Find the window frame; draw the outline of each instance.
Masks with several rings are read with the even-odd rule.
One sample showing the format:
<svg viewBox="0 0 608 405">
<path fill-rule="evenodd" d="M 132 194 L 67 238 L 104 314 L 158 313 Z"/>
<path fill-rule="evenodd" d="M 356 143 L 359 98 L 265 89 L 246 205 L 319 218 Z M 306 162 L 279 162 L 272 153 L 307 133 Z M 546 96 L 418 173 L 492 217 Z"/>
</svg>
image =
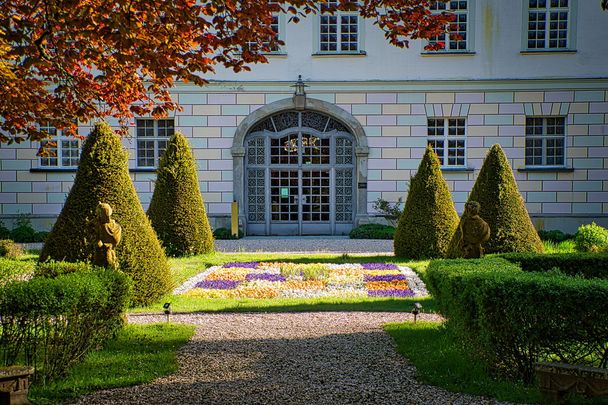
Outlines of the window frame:
<svg viewBox="0 0 608 405">
<path fill-rule="evenodd" d="M 448 49 L 449 41 L 445 41 L 445 45 L 444 49 L 438 50 L 427 50 L 423 47 L 431 43 L 431 41 L 427 40 L 422 41 L 421 52 L 424 55 L 431 55 L 470 54 L 474 54 L 475 30 L 475 0 L 465 0 L 467 3 L 467 11 L 466 9 L 467 18 L 466 25 L 467 23 L 466 38 L 466 45 L 465 49 Z M 441 9 L 440 11 L 431 11 L 434 13 L 441 13 Z M 450 3 L 450 0 L 447 0 L 443 3 Z M 449 35 L 449 31 L 446 31 L 446 35 Z"/>
<path fill-rule="evenodd" d="M 365 55 L 364 46 L 364 21 L 361 17 L 358 11 L 349 12 L 343 11 L 337 11 L 332 14 L 338 18 L 336 23 L 337 29 L 337 34 L 336 50 L 321 50 L 321 32 L 322 16 L 330 16 L 332 15 L 319 12 L 315 17 L 313 34 L 314 54 L 317 55 Z M 357 50 L 341 50 L 341 34 L 342 26 L 339 20 L 341 16 L 355 16 L 357 20 Z"/>
<path fill-rule="evenodd" d="M 158 143 L 164 141 L 166 145 L 172 135 L 175 134 L 176 129 L 175 124 L 175 117 L 169 117 L 161 119 L 157 119 L 141 117 L 142 118 L 136 118 L 135 123 L 135 167 L 139 169 L 154 169 L 158 168 L 159 163 L 166 146 L 161 153 L 161 149 Z M 146 165 L 140 164 L 140 159 L 151 159 L 148 156 L 140 157 L 140 141 L 146 141 L 153 142 L 154 165 Z M 153 136 L 139 136 L 140 122 L 153 122 L 152 130 Z M 158 134 L 160 129 L 159 123 L 165 121 L 170 121 L 173 125 L 170 127 L 165 127 L 165 129 L 171 128 L 172 130 L 171 134 L 162 136 Z M 145 150 L 150 150 L 150 148 L 146 148 Z"/>
<path fill-rule="evenodd" d="M 524 133 L 525 138 L 524 143 L 524 164 L 526 169 L 531 168 L 540 168 L 544 169 L 555 168 L 566 168 L 567 160 L 567 116 L 555 116 L 531 115 L 525 117 L 526 121 Z M 562 139 L 563 143 L 562 150 L 563 160 L 563 164 L 546 164 L 548 156 L 547 151 L 548 148 L 547 143 L 548 138 L 553 139 Z M 541 152 L 541 164 L 528 164 L 527 161 L 528 156 L 527 153 L 528 148 L 527 143 L 528 139 L 542 139 Z M 563 119 L 563 135 L 560 136 L 552 135 L 547 134 L 547 119 Z M 527 119 L 543 119 L 542 123 L 543 133 L 540 135 L 528 135 L 528 126 Z"/>
<path fill-rule="evenodd" d="M 286 48 L 286 44 L 285 34 L 286 30 L 285 17 L 285 13 L 281 12 L 273 12 L 272 16 L 277 18 L 277 38 L 285 43 L 284 45 L 279 45 L 276 50 L 260 52 L 261 54 L 266 55 L 287 55 Z"/>
<path fill-rule="evenodd" d="M 522 53 L 530 54 L 539 53 L 553 53 L 576 52 L 576 41 L 577 19 L 578 0 L 569 0 L 568 7 L 567 47 L 563 48 L 549 48 L 548 45 L 549 38 L 548 34 L 549 24 L 549 20 L 545 20 L 546 24 L 545 35 L 546 46 L 542 48 L 529 48 L 528 45 L 529 23 L 529 14 L 530 10 L 529 5 L 529 0 L 524 0 L 523 5 L 522 19 L 521 42 Z M 546 14 L 548 14 L 550 9 L 550 0 L 546 0 L 547 2 Z"/>
<path fill-rule="evenodd" d="M 82 144 L 81 140 L 72 136 L 64 135 L 62 131 L 49 124 L 39 124 L 39 130 L 45 130 L 50 136 L 46 139 L 40 140 L 39 144 L 41 148 L 46 144 L 50 142 L 55 142 L 56 146 L 49 149 L 55 152 L 55 156 L 38 156 L 38 167 L 41 169 L 74 169 L 78 168 L 80 161 L 80 157 L 82 150 Z M 63 155 L 65 151 L 73 151 L 78 150 L 78 157 Z M 71 146 L 64 148 L 63 142 L 76 143 L 77 147 Z M 76 164 L 64 164 L 64 159 L 75 160 Z M 55 164 L 48 164 L 52 159 L 56 160 Z M 51 127 L 53 131 L 50 131 Z"/>
<path fill-rule="evenodd" d="M 441 157 L 438 153 L 442 169 L 468 169 L 468 163 L 467 154 L 468 122 L 466 116 L 458 116 L 452 117 L 438 116 L 436 117 L 427 117 L 427 133 L 426 137 L 427 141 L 427 145 L 429 145 L 431 141 L 443 141 L 443 153 Z M 449 142 L 450 140 L 457 141 L 461 140 L 465 143 L 462 148 L 464 152 L 463 160 L 463 164 L 454 164 L 450 165 L 448 161 Z M 463 120 L 464 122 L 463 129 L 464 127 L 464 135 L 449 135 L 449 120 Z M 429 124 L 429 120 L 443 120 L 443 135 L 433 135 L 429 134 L 431 126 Z M 436 150 L 435 146 L 431 145 L 431 146 L 435 152 Z M 456 149 L 461 149 L 457 147 Z"/>
</svg>

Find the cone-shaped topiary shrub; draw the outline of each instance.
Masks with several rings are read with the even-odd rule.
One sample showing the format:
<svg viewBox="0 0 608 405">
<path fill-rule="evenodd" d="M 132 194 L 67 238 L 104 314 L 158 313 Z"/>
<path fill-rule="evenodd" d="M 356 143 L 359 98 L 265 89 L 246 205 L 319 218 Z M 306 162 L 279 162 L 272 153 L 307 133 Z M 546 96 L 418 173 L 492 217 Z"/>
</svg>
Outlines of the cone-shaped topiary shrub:
<svg viewBox="0 0 608 405">
<path fill-rule="evenodd" d="M 123 148 L 120 140 L 106 123 L 98 123 L 84 143 L 79 166 L 74 182 L 63 208 L 46 241 L 40 257 L 41 262 L 50 259 L 73 262 L 82 261 L 92 262 L 95 253 L 96 231 L 96 208 L 100 202 L 109 203 L 113 210 L 113 218 L 122 226 L 122 240 L 116 250 L 120 269 L 132 278 L 134 287 L 132 305 L 142 305 L 152 303 L 172 288 L 171 283 L 169 265 L 164 252 L 139 200 L 128 172 L 128 153 Z"/>
<path fill-rule="evenodd" d="M 179 256 L 208 253 L 214 251 L 214 243 L 213 234 L 206 213 L 199 187 L 195 162 L 186 138 L 180 133 L 176 133 L 169 141 L 157 171 L 157 179 L 153 196 L 148 211 L 148 215 L 154 228 L 168 255 Z"/>
<path fill-rule="evenodd" d="M 458 215 L 455 209 L 447 184 L 442 176 L 439 159 L 429 145 L 416 173 L 411 179 L 409 191 L 403 212 L 400 217 L 394 238 L 394 251 L 396 256 L 415 259 L 444 257 L 447 251 L 448 246 L 458 224 Z"/>
<path fill-rule="evenodd" d="M 523 199 L 519 191 L 510 165 L 500 145 L 492 146 L 485 159 L 477 179 L 469 196 L 469 201 L 476 201 L 481 204 L 480 217 L 487 222 L 490 228 L 490 239 L 483 246 L 486 253 L 523 252 L 543 252 L 543 245 L 533 225 L 528 213 Z M 449 257 L 459 257 L 458 242 L 461 237 L 458 230 L 450 243 Z"/>
</svg>

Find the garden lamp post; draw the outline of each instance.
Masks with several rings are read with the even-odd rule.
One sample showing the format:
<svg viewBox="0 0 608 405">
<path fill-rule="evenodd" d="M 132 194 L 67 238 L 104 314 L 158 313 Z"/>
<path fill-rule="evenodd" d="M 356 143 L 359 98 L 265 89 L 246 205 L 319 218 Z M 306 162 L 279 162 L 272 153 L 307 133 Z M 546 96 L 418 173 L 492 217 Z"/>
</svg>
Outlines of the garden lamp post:
<svg viewBox="0 0 608 405">
<path fill-rule="evenodd" d="M 169 317 L 171 313 L 171 311 L 170 307 L 171 303 L 169 302 L 168 302 L 163 305 L 164 313 L 166 315 L 166 319 L 168 323 L 169 321 Z"/>
<path fill-rule="evenodd" d="M 414 323 L 416 323 L 418 314 L 420 313 L 422 309 L 422 305 L 418 302 L 416 302 L 415 304 L 414 302 L 414 307 L 412 311 L 411 311 L 414 316 Z"/>
</svg>

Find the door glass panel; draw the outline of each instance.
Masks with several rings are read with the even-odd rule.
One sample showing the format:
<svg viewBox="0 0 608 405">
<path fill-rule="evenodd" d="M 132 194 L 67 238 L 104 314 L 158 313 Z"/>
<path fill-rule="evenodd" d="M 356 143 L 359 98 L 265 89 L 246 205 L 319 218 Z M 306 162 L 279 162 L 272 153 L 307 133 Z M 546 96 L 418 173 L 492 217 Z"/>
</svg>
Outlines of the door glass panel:
<svg viewBox="0 0 608 405">
<path fill-rule="evenodd" d="M 353 180 L 353 173 L 352 169 L 340 169 L 336 171 L 336 184 L 335 188 L 336 196 L 336 213 L 335 217 L 337 222 L 352 222 L 352 202 Z"/>
<path fill-rule="evenodd" d="M 298 164 L 298 135 L 297 134 L 290 134 L 284 137 L 271 139 L 271 164 L 291 164 L 295 165 Z"/>
<path fill-rule="evenodd" d="M 315 170 L 313 171 L 302 171 L 302 217 L 303 221 L 318 222 L 327 222 L 330 218 L 330 179 L 328 170 Z"/>
<path fill-rule="evenodd" d="M 330 164 L 330 139 L 328 138 L 323 139 L 309 134 L 302 134 L 302 164 Z"/>
<path fill-rule="evenodd" d="M 271 170 L 271 186 L 270 193 L 272 217 L 272 221 L 291 222 L 298 222 L 298 216 L 299 197 L 298 190 L 298 170 Z"/>
<path fill-rule="evenodd" d="M 265 183 L 265 169 L 249 169 L 247 178 L 248 192 L 247 200 L 248 206 L 248 221 L 255 223 L 263 223 L 265 220 L 265 194 L 266 190 Z"/>
</svg>

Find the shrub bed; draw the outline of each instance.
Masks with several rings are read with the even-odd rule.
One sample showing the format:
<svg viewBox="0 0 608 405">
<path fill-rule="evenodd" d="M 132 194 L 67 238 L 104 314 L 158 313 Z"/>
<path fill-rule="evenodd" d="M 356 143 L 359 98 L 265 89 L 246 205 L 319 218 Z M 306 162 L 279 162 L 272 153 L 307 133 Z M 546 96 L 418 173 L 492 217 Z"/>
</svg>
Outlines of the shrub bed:
<svg viewBox="0 0 608 405">
<path fill-rule="evenodd" d="M 15 260 L 3 257 L 0 257 L 0 287 L 11 281 L 13 281 L 30 278 L 32 274 L 32 271 L 34 266 L 32 261 L 19 260 Z"/>
<path fill-rule="evenodd" d="M 608 251 L 608 230 L 594 223 L 586 225 L 583 225 L 579 227 L 575 236 L 575 242 L 576 250 L 583 252 L 604 252 Z"/>
<path fill-rule="evenodd" d="M 574 234 L 565 233 L 559 230 L 538 230 L 538 234 L 542 241 L 550 241 L 555 243 L 559 243 L 568 240 L 574 239 Z"/>
<path fill-rule="evenodd" d="M 522 271 L 515 263 L 496 257 L 477 260 L 449 260 L 432 262 L 427 269 L 427 285 L 435 298 L 440 312 L 447 319 L 447 323 L 469 348 L 499 373 L 531 382 L 534 374 L 533 365 L 536 360 L 557 360 L 569 363 L 578 363 L 598 366 L 606 363 L 608 343 L 608 280 L 586 279 L 555 274 Z"/>
<path fill-rule="evenodd" d="M 12 259 L 16 259 L 25 254 L 24 250 L 21 246 L 16 244 L 16 243 L 9 239 L 0 240 L 0 257 L 4 257 Z"/>
<path fill-rule="evenodd" d="M 43 383 L 66 375 L 72 365 L 82 360 L 87 352 L 98 347 L 103 341 L 112 336 L 123 324 L 122 314 L 127 306 L 131 291 L 131 284 L 127 276 L 122 273 L 103 269 L 91 269 L 87 271 L 61 275 L 55 278 L 35 277 L 29 281 L 19 281 L 6 284 L 0 291 L 0 352 L 2 364 L 6 366 L 21 363 L 35 367 L 34 381 Z"/>
<path fill-rule="evenodd" d="M 365 224 L 351 230 L 349 234 L 349 239 L 380 239 L 393 240 L 395 232 L 395 227 L 389 225 L 375 224 Z"/>
<path fill-rule="evenodd" d="M 575 276 L 579 276 L 585 278 L 601 278 L 608 279 L 608 254 L 584 253 L 570 253 L 543 255 L 536 254 L 514 253 L 500 255 L 510 262 L 518 264 L 523 271 L 530 272 L 544 272 L 556 270 L 566 275 Z"/>
<path fill-rule="evenodd" d="M 231 230 L 227 228 L 216 228 L 213 232 L 214 239 L 219 240 L 230 240 L 239 239 L 243 237 L 244 235 L 242 228 L 238 230 L 238 235 L 237 237 L 233 236 Z"/>
</svg>

